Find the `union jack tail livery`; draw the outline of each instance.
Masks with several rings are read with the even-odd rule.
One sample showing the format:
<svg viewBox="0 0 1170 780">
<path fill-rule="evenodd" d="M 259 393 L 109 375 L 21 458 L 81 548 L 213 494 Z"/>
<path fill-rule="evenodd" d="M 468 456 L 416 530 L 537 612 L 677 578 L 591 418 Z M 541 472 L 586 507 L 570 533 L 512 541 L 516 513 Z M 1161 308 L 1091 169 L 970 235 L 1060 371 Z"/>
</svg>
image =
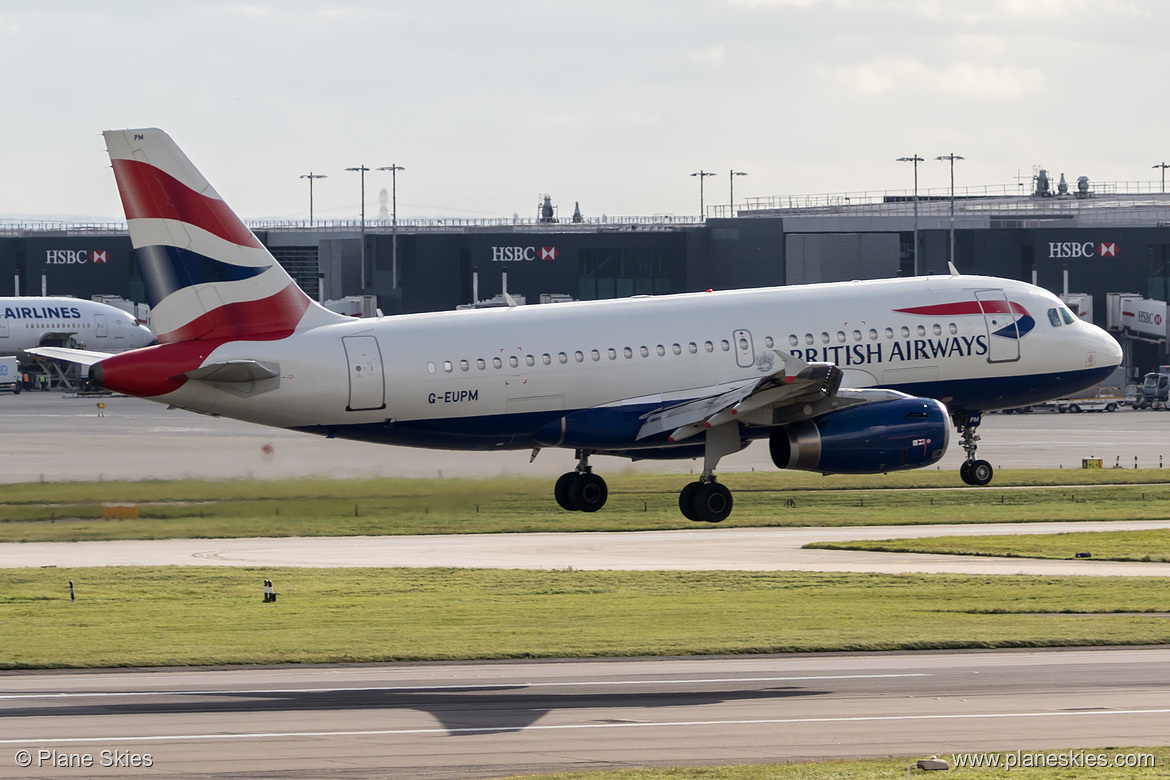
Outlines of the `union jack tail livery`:
<svg viewBox="0 0 1170 780">
<path fill-rule="evenodd" d="M 273 340 L 287 337 L 298 328 L 335 321 L 339 318 L 308 298 L 164 131 L 157 129 L 105 131 L 105 139 L 152 310 L 152 325 L 161 344 L 194 340 Z"/>
</svg>

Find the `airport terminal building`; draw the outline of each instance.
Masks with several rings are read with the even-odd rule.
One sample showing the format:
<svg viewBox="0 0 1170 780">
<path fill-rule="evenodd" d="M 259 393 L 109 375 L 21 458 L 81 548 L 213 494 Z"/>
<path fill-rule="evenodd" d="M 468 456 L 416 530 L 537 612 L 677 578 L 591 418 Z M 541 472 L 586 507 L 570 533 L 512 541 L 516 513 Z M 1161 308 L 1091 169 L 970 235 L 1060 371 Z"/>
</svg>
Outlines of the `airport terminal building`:
<svg viewBox="0 0 1170 780">
<path fill-rule="evenodd" d="M 712 207 L 706 219 L 648 218 L 626 219 L 542 218 L 487 221 L 383 219 L 341 223 L 249 223 L 259 237 L 308 294 L 324 302 L 360 296 L 388 314 L 446 310 L 473 303 L 502 305 L 504 291 L 527 305 L 567 299 L 587 300 L 628 296 L 947 273 L 950 257 L 962 272 L 1031 281 L 1066 297 L 1077 311 L 1123 340 L 1131 377 L 1167 362 L 1167 293 L 1170 288 L 1170 197 L 1142 182 L 1139 186 L 1101 185 L 1073 194 L 1009 194 L 985 192 L 913 197 L 906 193 L 755 199 L 735 208 Z M 114 296 L 145 302 L 145 288 L 124 225 L 76 225 L 0 223 L 0 277 L 11 280 L 6 289 L 24 295 Z"/>
</svg>

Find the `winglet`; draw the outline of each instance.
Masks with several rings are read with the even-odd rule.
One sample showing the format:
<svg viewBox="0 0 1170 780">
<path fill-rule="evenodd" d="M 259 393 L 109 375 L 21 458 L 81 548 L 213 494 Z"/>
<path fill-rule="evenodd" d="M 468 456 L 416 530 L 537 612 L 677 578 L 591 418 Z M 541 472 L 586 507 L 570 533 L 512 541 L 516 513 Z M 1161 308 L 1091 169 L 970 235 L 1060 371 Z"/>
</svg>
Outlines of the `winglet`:
<svg viewBox="0 0 1170 780">
<path fill-rule="evenodd" d="M 961 275 L 957 268 L 952 261 L 948 261 L 948 265 L 951 277 L 957 277 Z"/>
</svg>

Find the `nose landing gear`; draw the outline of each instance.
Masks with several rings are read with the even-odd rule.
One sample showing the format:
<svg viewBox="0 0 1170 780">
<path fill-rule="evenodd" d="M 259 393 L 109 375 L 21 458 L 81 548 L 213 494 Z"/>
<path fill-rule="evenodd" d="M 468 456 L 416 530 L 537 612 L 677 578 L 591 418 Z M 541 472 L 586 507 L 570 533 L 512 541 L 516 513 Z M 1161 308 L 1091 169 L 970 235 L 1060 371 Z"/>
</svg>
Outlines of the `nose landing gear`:
<svg viewBox="0 0 1170 780">
<path fill-rule="evenodd" d="M 960 445 L 967 454 L 967 460 L 960 466 L 960 477 L 967 484 L 975 486 L 983 486 L 988 484 L 992 481 L 994 470 L 990 462 L 976 458 L 977 442 L 981 439 L 974 431 L 981 422 L 982 412 L 978 412 L 964 415 L 961 419 L 957 414 L 953 419 L 956 429 L 961 437 Z"/>
</svg>

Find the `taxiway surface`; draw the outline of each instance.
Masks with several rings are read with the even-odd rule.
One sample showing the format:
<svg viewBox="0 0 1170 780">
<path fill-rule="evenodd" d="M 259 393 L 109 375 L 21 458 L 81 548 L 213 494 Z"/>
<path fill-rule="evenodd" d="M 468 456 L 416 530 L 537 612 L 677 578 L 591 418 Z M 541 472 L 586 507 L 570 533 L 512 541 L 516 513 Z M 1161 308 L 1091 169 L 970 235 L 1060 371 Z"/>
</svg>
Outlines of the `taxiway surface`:
<svg viewBox="0 0 1170 780">
<path fill-rule="evenodd" d="M 564 661 L 209 670 L 164 670 L 0 675 L 0 778 L 93 775 L 93 770 L 19 768 L 14 761 L 26 749 L 34 761 L 46 751 L 80 755 L 149 755 L 152 766 L 106 774 L 124 776 L 340 778 L 361 777 L 432 778 L 492 777 L 511 773 L 632 766 L 775 762 L 837 757 L 900 755 L 918 757 L 966 752 L 1081 749 L 1114 745 L 1158 745 L 1170 731 L 1170 649 L 900 653 L 587 661 Z"/>
</svg>

